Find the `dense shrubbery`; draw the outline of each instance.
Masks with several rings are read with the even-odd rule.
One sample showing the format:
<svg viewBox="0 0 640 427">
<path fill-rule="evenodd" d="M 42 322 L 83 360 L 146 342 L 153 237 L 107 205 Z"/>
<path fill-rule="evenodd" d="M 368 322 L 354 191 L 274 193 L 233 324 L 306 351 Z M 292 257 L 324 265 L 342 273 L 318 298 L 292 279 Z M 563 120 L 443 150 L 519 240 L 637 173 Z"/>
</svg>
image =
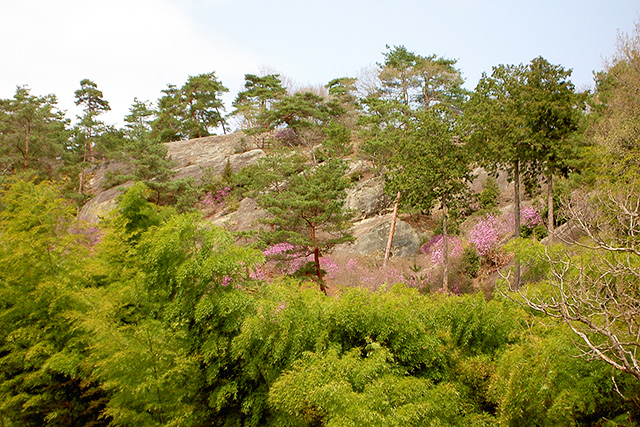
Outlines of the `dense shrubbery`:
<svg viewBox="0 0 640 427">
<path fill-rule="evenodd" d="M 502 297 L 487 302 L 482 294 L 459 296 L 440 294 L 421 295 L 416 289 L 391 284 L 374 292 L 355 287 L 328 298 L 314 285 L 290 278 L 267 283 L 255 280 L 254 271 L 265 261 L 260 251 L 237 246 L 229 233 L 201 223 L 196 215 L 180 214 L 147 203 L 143 186 L 135 186 L 122 198 L 118 212 L 98 230 L 70 233 L 66 205 L 52 184 L 15 181 L 3 191 L 1 271 L 0 352 L 0 415 L 5 425 L 124 425 L 229 426 L 472 425 L 590 425 L 602 419 L 631 420 L 640 416 L 633 402 L 640 394 L 639 383 L 599 362 L 579 359 L 567 327 L 549 329 L 539 326 L 534 315 Z M 6 242 L 31 242 L 20 247 Z"/>
</svg>

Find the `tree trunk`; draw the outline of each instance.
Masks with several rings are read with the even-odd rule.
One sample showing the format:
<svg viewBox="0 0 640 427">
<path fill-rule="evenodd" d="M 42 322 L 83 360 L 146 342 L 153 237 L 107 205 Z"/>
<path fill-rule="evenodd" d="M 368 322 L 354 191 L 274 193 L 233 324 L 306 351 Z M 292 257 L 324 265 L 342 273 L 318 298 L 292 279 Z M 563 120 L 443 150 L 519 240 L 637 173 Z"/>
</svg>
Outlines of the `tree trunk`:
<svg viewBox="0 0 640 427">
<path fill-rule="evenodd" d="M 514 182 L 515 220 L 515 230 L 514 237 L 519 238 L 521 234 L 521 226 L 520 213 L 521 209 L 520 202 L 520 165 L 519 160 L 515 160 L 514 177 Z M 515 267 L 513 285 L 513 289 L 519 289 L 520 285 L 520 270 L 521 268 L 519 260 L 515 260 Z"/>
<path fill-rule="evenodd" d="M 320 289 L 326 296 L 327 294 L 327 290 L 323 280 L 322 272 L 321 270 L 319 256 L 319 248 L 315 246 L 314 251 L 314 261 L 316 265 L 316 270 L 317 276 L 320 282 Z"/>
<path fill-rule="evenodd" d="M 26 170 L 28 167 L 29 143 L 30 145 L 30 134 L 29 127 L 27 124 L 27 128 L 25 131 L 25 146 L 23 164 L 23 168 Z"/>
<path fill-rule="evenodd" d="M 550 168 L 547 173 L 548 192 L 547 196 L 548 212 L 548 231 L 549 241 L 551 244 L 554 240 L 555 229 L 554 218 L 553 193 L 553 174 Z"/>
<path fill-rule="evenodd" d="M 84 170 L 81 170 L 79 174 L 79 179 L 78 194 L 82 194 L 83 192 L 83 186 Z"/>
<path fill-rule="evenodd" d="M 216 111 L 221 119 L 220 123 L 222 127 L 223 133 L 225 136 L 227 133 L 227 131 L 225 125 L 224 120 L 220 114 L 218 108 L 216 108 Z"/>
<path fill-rule="evenodd" d="M 402 192 L 398 191 L 395 203 L 394 202 L 394 207 L 391 225 L 387 244 L 383 263 L 383 267 L 385 267 L 389 259 L 394 235 L 395 231 L 397 217 L 400 198 Z"/>
<path fill-rule="evenodd" d="M 447 227 L 448 211 L 445 199 L 442 203 L 443 216 L 442 225 L 443 247 L 443 291 L 448 293 L 448 268 L 449 264 L 448 243 Z"/>
<path fill-rule="evenodd" d="M 319 280 L 320 286 L 320 290 L 327 296 L 327 291 L 324 282 L 320 265 L 319 249 L 316 242 L 315 228 L 311 228 L 311 238 L 313 243 L 314 249 L 313 251 L 314 255 L 314 261 L 316 268 L 316 273 Z"/>
</svg>

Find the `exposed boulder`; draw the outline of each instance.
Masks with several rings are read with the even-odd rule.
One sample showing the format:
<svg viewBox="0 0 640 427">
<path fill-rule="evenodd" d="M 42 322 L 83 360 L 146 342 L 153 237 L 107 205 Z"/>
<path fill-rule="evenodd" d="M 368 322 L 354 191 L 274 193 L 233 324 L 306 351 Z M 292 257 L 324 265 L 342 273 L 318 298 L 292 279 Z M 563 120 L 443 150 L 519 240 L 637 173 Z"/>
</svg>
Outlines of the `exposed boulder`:
<svg viewBox="0 0 640 427">
<path fill-rule="evenodd" d="M 369 218 L 383 214 L 391 205 L 390 198 L 384 194 L 384 183 L 381 178 L 375 177 L 359 181 L 354 187 L 347 190 L 347 196 L 345 202 L 345 207 L 355 211 L 355 220 Z"/>
<path fill-rule="evenodd" d="M 117 206 L 116 198 L 121 194 L 127 190 L 128 186 L 127 184 L 109 189 L 101 192 L 95 197 L 86 203 L 82 208 L 77 216 L 79 220 L 93 224 L 97 223 Z"/>
<path fill-rule="evenodd" d="M 355 238 L 355 242 L 351 244 L 345 244 L 337 246 L 334 250 L 334 254 L 339 255 L 354 253 L 360 255 L 378 255 L 383 256 L 386 249 L 392 215 L 387 213 L 387 215 L 366 219 L 355 224 L 350 231 Z M 420 245 L 420 238 L 417 232 L 407 223 L 401 220 L 397 220 L 392 246 L 391 253 L 393 257 L 409 257 L 413 256 L 418 252 Z"/>
<path fill-rule="evenodd" d="M 198 179 L 202 177 L 205 169 L 213 169 L 215 173 L 222 173 L 228 158 L 234 172 L 238 171 L 248 165 L 255 162 L 261 157 L 265 155 L 264 151 L 260 149 L 255 149 L 244 152 L 237 152 L 242 145 L 242 140 L 247 137 L 241 132 L 236 132 L 232 134 L 220 136 L 213 136 L 183 141 L 176 141 L 167 143 L 168 155 L 176 165 L 173 170 L 177 172 L 176 178 L 192 177 Z"/>
<path fill-rule="evenodd" d="M 223 212 L 209 220 L 214 224 L 223 227 L 231 231 L 245 231 L 256 230 L 260 228 L 258 220 L 267 216 L 267 212 L 258 206 L 255 200 L 250 198 L 244 198 L 239 204 L 238 209 L 232 213 L 226 214 Z"/>
</svg>

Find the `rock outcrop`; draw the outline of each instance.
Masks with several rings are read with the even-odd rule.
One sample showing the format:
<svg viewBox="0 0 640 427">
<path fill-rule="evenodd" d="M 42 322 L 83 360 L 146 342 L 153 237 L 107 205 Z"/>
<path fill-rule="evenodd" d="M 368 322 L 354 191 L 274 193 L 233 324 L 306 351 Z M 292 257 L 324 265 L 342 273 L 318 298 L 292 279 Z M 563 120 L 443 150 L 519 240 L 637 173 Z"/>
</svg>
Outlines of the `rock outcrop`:
<svg viewBox="0 0 640 427">
<path fill-rule="evenodd" d="M 212 169 L 216 173 L 222 173 L 228 158 L 234 173 L 255 162 L 265 154 L 263 150 L 257 149 L 242 151 L 244 133 L 236 132 L 232 134 L 220 136 L 213 136 L 183 141 L 176 141 L 167 143 L 168 156 L 175 164 L 174 170 L 177 178 L 192 177 L 199 180 L 206 169 Z"/>
<path fill-rule="evenodd" d="M 388 214 L 363 220 L 354 224 L 350 231 L 355 238 L 355 242 L 351 244 L 345 244 L 337 246 L 334 250 L 334 254 L 341 256 L 351 253 L 359 255 L 383 257 L 385 252 L 388 239 L 392 215 Z M 392 244 L 391 255 L 394 257 L 411 257 L 417 254 L 420 247 L 420 238 L 418 232 L 407 223 L 398 219 L 396 223 L 396 227 Z"/>
<path fill-rule="evenodd" d="M 347 197 L 345 201 L 346 207 L 354 211 L 355 215 L 355 220 L 360 220 L 384 214 L 391 206 L 390 198 L 384 194 L 384 181 L 380 178 L 374 177 L 359 181 L 355 186 L 347 190 Z"/>
<path fill-rule="evenodd" d="M 391 216 L 388 212 L 393 202 L 384 193 L 384 181 L 379 177 L 371 177 L 369 171 L 371 165 L 361 160 L 350 161 L 350 174 L 358 173 L 362 178 L 348 190 L 345 207 L 354 211 L 355 215 L 354 222 L 351 232 L 355 239 L 353 244 L 339 246 L 335 249 L 336 253 L 355 254 L 365 256 L 383 256 L 388 238 Z M 175 165 L 176 178 L 190 177 L 198 181 L 209 168 L 217 175 L 222 172 L 228 159 L 234 172 L 254 163 L 266 154 L 260 149 L 245 150 L 244 135 L 240 132 L 223 136 L 213 136 L 185 141 L 167 142 L 168 153 Z M 85 205 L 79 214 L 79 218 L 91 223 L 96 223 L 116 206 L 116 197 L 127 189 L 127 184 L 101 191 L 100 184 L 105 182 L 104 176 L 106 171 L 123 166 L 115 164 L 105 164 L 94 169 L 91 184 L 96 196 Z M 266 216 L 266 212 L 259 207 L 253 199 L 245 198 L 239 202 L 237 209 L 231 213 L 227 208 L 208 217 L 210 222 L 233 231 L 244 231 L 255 230 L 261 227 L 258 220 Z M 405 222 L 398 219 L 392 247 L 392 257 L 412 257 L 417 253 L 420 243 L 418 232 Z"/>
</svg>

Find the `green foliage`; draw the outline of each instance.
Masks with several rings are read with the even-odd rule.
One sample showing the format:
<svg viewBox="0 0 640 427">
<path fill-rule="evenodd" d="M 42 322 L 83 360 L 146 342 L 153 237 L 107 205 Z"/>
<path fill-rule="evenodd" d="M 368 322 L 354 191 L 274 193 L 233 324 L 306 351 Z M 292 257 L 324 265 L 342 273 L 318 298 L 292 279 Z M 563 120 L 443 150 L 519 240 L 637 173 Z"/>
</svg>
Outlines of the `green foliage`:
<svg viewBox="0 0 640 427">
<path fill-rule="evenodd" d="M 478 201 L 480 209 L 493 209 L 497 207 L 498 203 L 498 199 L 500 195 L 500 191 L 499 187 L 495 178 L 488 176 L 483 182 L 481 191 L 478 195 Z"/>
<path fill-rule="evenodd" d="M 280 191 L 272 191 L 261 194 L 256 201 L 271 215 L 262 221 L 272 226 L 272 231 L 263 233 L 263 239 L 269 243 L 287 242 L 299 248 L 308 248 L 313 253 L 318 278 L 321 282 L 321 288 L 324 289 L 319 261 L 320 254 L 337 244 L 346 242 L 352 239 L 348 231 L 351 212 L 344 210 L 343 203 L 346 196 L 345 189 L 352 185 L 345 176 L 346 166 L 341 160 L 332 160 L 306 170 L 303 174 L 291 175 L 285 189 Z"/>
<path fill-rule="evenodd" d="M 233 175 L 234 175 L 229 158 L 228 158 L 222 173 L 221 180 L 222 178 L 223 183 L 230 186 L 233 185 Z"/>
<path fill-rule="evenodd" d="M 603 364 L 592 361 L 586 361 L 578 357 L 573 343 L 566 328 L 560 326 L 543 331 L 537 326 L 525 331 L 528 336 L 518 344 L 511 347 L 498 361 L 497 374 L 494 378 L 490 393 L 498 406 L 500 419 L 504 425 L 514 426 L 563 425 L 590 425 L 597 420 L 613 418 L 616 414 L 630 410 L 628 420 L 634 418 L 632 414 L 638 410 L 631 409 L 631 402 L 626 402 L 615 390 L 615 384 L 612 380 L 612 371 Z M 620 384 L 627 381 L 620 378 L 616 381 Z M 630 391 L 638 386 L 631 385 Z"/>
<path fill-rule="evenodd" d="M 352 153 L 351 132 L 347 127 L 334 122 L 330 124 L 326 131 L 327 136 L 322 145 L 322 151 L 324 156 L 328 158 L 340 158 Z"/>
<path fill-rule="evenodd" d="M 364 348 L 357 348 L 341 354 L 334 346 L 322 354 L 309 353 L 304 356 L 272 386 L 268 402 L 281 416 L 276 418 L 281 425 L 307 425 L 348 426 L 360 425 L 383 426 L 437 425 L 441 423 L 463 423 L 465 408 L 454 385 L 442 384 L 434 387 L 430 381 L 413 377 L 405 377 L 393 367 L 391 354 L 377 343 L 371 342 Z"/>
<path fill-rule="evenodd" d="M 473 247 L 467 246 L 464 251 L 462 258 L 464 271 L 470 278 L 476 278 L 482 263 L 482 258 Z"/>
<path fill-rule="evenodd" d="M 222 94 L 229 91 L 217 78 L 215 72 L 211 72 L 194 76 L 190 76 L 183 86 L 179 88 L 171 84 L 167 85 L 167 89 L 163 90 L 164 95 L 159 99 L 157 117 L 152 123 L 153 138 L 163 142 L 207 136 L 220 125 L 226 134 L 225 120 L 222 114 L 224 106 L 220 98 Z"/>
<path fill-rule="evenodd" d="M 82 261 L 87 255 L 80 236 L 66 233 L 71 223 L 73 209 L 60 195 L 58 190 L 52 183 L 45 181 L 38 184 L 15 177 L 2 191 L 0 218 L 0 261 L 3 266 L 0 276 L 0 421 L 27 426 L 106 425 L 108 419 L 98 421 L 104 393 L 89 377 L 90 368 L 86 361 L 86 336 L 75 328 L 70 320 L 71 314 L 82 306 L 73 294 L 83 280 Z"/>
<path fill-rule="evenodd" d="M 57 98 L 53 95 L 41 96 L 31 96 L 29 87 L 18 87 L 13 99 L 0 100 L 0 159 L 0 168 L 3 174 L 9 172 L 18 173 L 22 171 L 33 170 L 44 178 L 56 176 L 56 170 L 60 165 L 60 161 L 69 135 L 67 130 L 68 120 L 64 119 L 64 114 L 56 109 Z"/>
<path fill-rule="evenodd" d="M 106 270 L 107 278 L 114 268 L 118 270 L 103 287 L 83 291 L 83 299 L 90 304 L 89 314 L 81 319 L 82 328 L 90 332 L 92 346 L 91 361 L 95 367 L 95 376 L 110 393 L 105 414 L 113 418 L 114 425 L 201 425 L 207 417 L 207 400 L 202 391 L 207 385 L 206 371 L 201 369 L 204 356 L 195 351 L 206 337 L 198 320 L 202 315 L 203 303 L 225 291 L 230 282 L 238 285 L 249 281 L 248 275 L 263 259 L 262 254 L 254 250 L 236 246 L 231 235 L 225 231 L 202 224 L 196 215 L 165 215 L 145 200 L 143 186 L 137 183 L 120 201 L 119 209 L 100 245 L 100 253 L 105 255 L 95 267 Z"/>
</svg>

